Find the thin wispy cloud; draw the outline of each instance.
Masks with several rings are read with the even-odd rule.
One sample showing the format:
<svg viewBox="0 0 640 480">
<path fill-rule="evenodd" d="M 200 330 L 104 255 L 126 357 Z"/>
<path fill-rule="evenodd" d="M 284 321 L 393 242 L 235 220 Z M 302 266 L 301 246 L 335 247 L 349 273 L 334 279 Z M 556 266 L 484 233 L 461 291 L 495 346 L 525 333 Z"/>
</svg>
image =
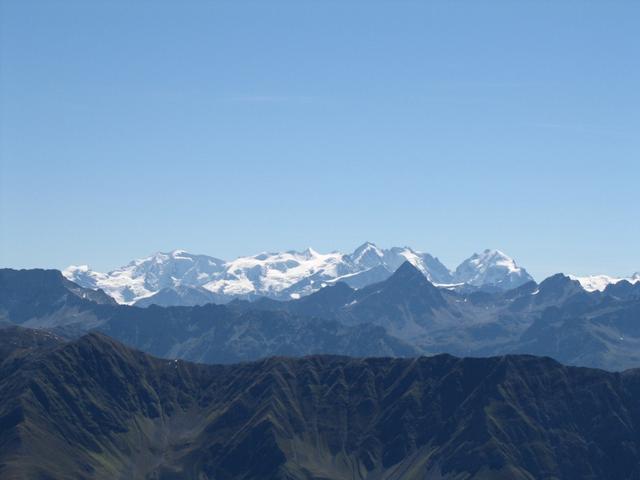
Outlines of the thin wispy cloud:
<svg viewBox="0 0 640 480">
<path fill-rule="evenodd" d="M 227 102 L 255 104 L 271 104 L 294 103 L 311 103 L 317 100 L 317 97 L 292 95 L 233 95 L 231 96 L 223 97 L 222 100 Z"/>
<path fill-rule="evenodd" d="M 624 134 L 628 133 L 622 128 L 616 127 L 610 127 L 590 124 L 572 123 L 540 122 L 542 123 L 534 123 L 530 126 L 543 129 L 556 130 L 577 133 L 615 134 Z"/>
</svg>

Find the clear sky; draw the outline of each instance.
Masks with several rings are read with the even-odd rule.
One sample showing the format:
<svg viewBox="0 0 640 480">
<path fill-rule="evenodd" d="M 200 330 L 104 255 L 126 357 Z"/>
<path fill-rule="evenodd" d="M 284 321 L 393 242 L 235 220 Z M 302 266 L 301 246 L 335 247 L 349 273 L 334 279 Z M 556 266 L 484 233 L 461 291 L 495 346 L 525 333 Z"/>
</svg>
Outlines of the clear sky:
<svg viewBox="0 0 640 480">
<path fill-rule="evenodd" d="M 629 274 L 640 269 L 640 3 L 636 0 L 372 1 L 57 1 L 1 1 L 0 84 L 0 266 L 60 268 L 82 262 L 102 271 L 157 251 L 178 248 L 225 258 L 285 249 L 350 250 L 367 239 L 383 247 L 408 245 L 435 255 L 452 267 L 472 253 L 488 247 L 503 249 L 539 279 L 553 272 Z"/>
</svg>

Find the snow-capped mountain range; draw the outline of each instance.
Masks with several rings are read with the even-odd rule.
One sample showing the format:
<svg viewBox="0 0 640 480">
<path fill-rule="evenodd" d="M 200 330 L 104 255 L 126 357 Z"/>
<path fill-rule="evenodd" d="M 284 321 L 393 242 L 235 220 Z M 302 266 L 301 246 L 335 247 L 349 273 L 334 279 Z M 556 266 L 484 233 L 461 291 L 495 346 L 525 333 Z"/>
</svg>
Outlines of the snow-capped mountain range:
<svg viewBox="0 0 640 480">
<path fill-rule="evenodd" d="M 236 298 L 252 298 L 263 296 L 279 299 L 300 298 L 336 281 L 342 281 L 356 289 L 388 278 L 405 260 L 417 267 L 432 283 L 450 286 L 470 285 L 476 287 L 513 288 L 532 280 L 531 276 L 512 259 L 498 250 L 488 250 L 472 256 L 451 272 L 434 256 L 406 247 L 380 248 L 368 241 L 348 254 L 337 252 L 322 254 L 310 248 L 301 252 L 293 251 L 260 254 L 227 261 L 204 255 L 195 255 L 182 250 L 156 254 L 143 259 L 135 260 L 124 266 L 107 273 L 93 271 L 87 265 L 71 266 L 63 271 L 65 277 L 86 288 L 102 289 L 120 303 L 128 304 L 141 303 L 148 305 L 155 299 L 168 298 L 175 304 L 175 296 L 198 298 L 200 302 L 207 294 L 212 302 L 223 303 Z"/>
<path fill-rule="evenodd" d="M 597 291 L 604 291 L 608 285 L 618 283 L 622 281 L 626 281 L 632 284 L 640 283 L 640 272 L 635 272 L 631 277 L 615 277 L 604 275 L 579 276 L 569 275 L 572 280 L 577 280 L 581 285 L 583 289 L 590 292 Z"/>
</svg>

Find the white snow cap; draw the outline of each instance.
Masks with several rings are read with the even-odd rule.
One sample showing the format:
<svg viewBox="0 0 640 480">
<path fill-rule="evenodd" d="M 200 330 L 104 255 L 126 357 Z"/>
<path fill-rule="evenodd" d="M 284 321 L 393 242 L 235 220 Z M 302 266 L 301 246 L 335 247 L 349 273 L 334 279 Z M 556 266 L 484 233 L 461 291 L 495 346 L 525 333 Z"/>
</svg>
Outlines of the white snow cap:
<svg viewBox="0 0 640 480">
<path fill-rule="evenodd" d="M 621 281 L 625 280 L 633 284 L 640 282 L 640 272 L 637 272 L 629 277 L 614 277 L 602 274 L 598 275 L 582 276 L 568 275 L 573 280 L 577 280 L 581 285 L 583 289 L 590 292 L 599 291 L 604 291 L 608 285 L 617 283 Z"/>
<path fill-rule="evenodd" d="M 486 249 L 480 254 L 476 253 L 461 263 L 455 271 L 454 278 L 456 283 L 466 283 L 476 286 L 490 285 L 499 286 L 503 286 L 506 288 L 514 288 L 527 282 L 532 280 L 532 277 L 522 268 L 517 265 L 515 261 L 500 250 L 492 249 Z"/>
<path fill-rule="evenodd" d="M 156 253 L 105 273 L 93 271 L 88 265 L 71 266 L 64 270 L 64 276 L 86 288 L 100 288 L 120 303 L 132 304 L 165 288 L 189 287 L 202 288 L 226 297 L 269 296 L 275 298 L 296 298 L 313 292 L 337 280 L 346 281 L 357 288 L 387 278 L 406 261 L 412 262 L 432 283 L 448 285 L 465 282 L 481 285 L 485 282 L 509 286 L 515 282 L 523 283 L 530 277 L 507 256 L 498 250 L 486 250 L 467 259 L 465 280 L 458 280 L 451 271 L 436 258 L 408 247 L 381 248 L 370 242 L 365 242 L 348 255 L 339 252 L 321 253 L 310 247 L 302 251 L 265 252 L 228 261 L 209 256 L 192 254 L 182 249 Z"/>
</svg>

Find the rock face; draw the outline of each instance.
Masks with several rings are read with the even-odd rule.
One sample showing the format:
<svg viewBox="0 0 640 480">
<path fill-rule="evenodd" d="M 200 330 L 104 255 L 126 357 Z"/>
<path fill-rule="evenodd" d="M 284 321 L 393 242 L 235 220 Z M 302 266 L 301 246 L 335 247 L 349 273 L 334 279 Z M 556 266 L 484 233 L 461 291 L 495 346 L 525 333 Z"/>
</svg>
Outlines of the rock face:
<svg viewBox="0 0 640 480">
<path fill-rule="evenodd" d="M 319 321 L 311 317 L 284 312 L 255 309 L 243 311 L 222 305 L 209 304 L 201 307 L 157 307 L 141 308 L 115 304 L 112 300 L 105 304 L 96 303 L 84 297 L 85 290 L 65 279 L 58 271 L 45 270 L 16 271 L 8 269 L 0 270 L 0 318 L 11 324 L 50 330 L 69 337 L 76 337 L 88 331 L 98 330 L 137 348 L 158 356 L 210 363 L 229 363 L 256 359 L 273 355 L 299 356 L 320 353 L 365 356 L 379 355 L 410 356 L 421 353 L 418 348 L 388 334 L 384 327 L 371 324 L 346 325 L 334 319 Z M 88 289 L 91 294 L 98 293 Z"/>
<path fill-rule="evenodd" d="M 549 356 L 566 364 L 620 370 L 640 366 L 640 283 L 619 282 L 608 286 L 603 292 L 586 292 L 579 282 L 561 274 L 550 277 L 539 284 L 530 282 L 510 291 L 456 291 L 436 287 L 411 263 L 405 261 L 392 276 L 383 281 L 356 290 L 341 281 L 299 299 L 285 302 L 264 298 L 251 302 L 237 300 L 225 305 L 208 304 L 200 307 L 157 307 L 141 308 L 116 304 L 103 293 L 82 288 L 67 280 L 57 271 L 33 270 L 0 270 L 0 325 L 14 324 L 45 329 L 72 339 L 90 331 L 100 331 L 126 344 L 157 356 L 209 363 L 230 363 L 257 359 L 274 355 L 298 356 L 323 353 L 356 356 L 412 356 L 422 354 L 448 353 L 461 356 L 481 356 L 523 353 Z"/>
<path fill-rule="evenodd" d="M 257 362 L 223 366 L 208 366 L 158 359 L 130 349 L 98 333 L 68 343 L 14 326 L 0 335 L 0 477 L 4 479 L 47 478 L 107 479 L 118 478 L 197 479 L 407 479 L 420 478 L 459 479 L 534 478 L 631 480 L 640 477 L 640 370 L 617 373 L 563 366 L 550 359 L 525 356 L 463 359 L 445 355 L 407 359 L 314 356 L 297 359 L 271 358 Z"/>
</svg>

